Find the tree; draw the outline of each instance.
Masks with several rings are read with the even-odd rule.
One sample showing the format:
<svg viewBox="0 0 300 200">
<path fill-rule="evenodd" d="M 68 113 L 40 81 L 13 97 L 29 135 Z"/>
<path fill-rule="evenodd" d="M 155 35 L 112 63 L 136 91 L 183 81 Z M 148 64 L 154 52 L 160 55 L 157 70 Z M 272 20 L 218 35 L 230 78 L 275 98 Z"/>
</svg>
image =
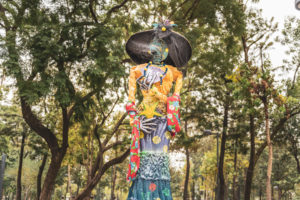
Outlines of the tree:
<svg viewBox="0 0 300 200">
<path fill-rule="evenodd" d="M 123 42 L 113 43 L 109 41 L 121 39 L 119 29 L 111 28 L 107 23 L 111 20 L 111 16 L 125 5 L 127 1 L 120 3 L 114 1 L 113 6 L 105 7 L 109 4 L 101 4 L 97 5 L 93 2 L 61 2 L 55 10 L 50 9 L 41 1 L 34 0 L 30 1 L 1 1 L 0 8 L 1 32 L 2 30 L 1 44 L 5 51 L 4 57 L 5 61 L 3 66 L 6 74 L 14 79 L 21 105 L 24 120 L 35 132 L 45 140 L 51 152 L 51 160 L 39 199 L 50 199 L 54 188 L 55 180 L 68 147 L 69 129 L 75 119 L 79 119 L 85 111 L 89 109 L 92 102 L 91 97 L 97 94 L 104 94 L 108 89 L 107 84 L 120 85 L 120 75 L 122 76 L 124 68 L 121 67 L 124 52 L 120 46 Z M 46 107 L 54 109 L 56 114 L 62 116 L 55 121 L 62 121 L 61 126 L 50 126 L 46 124 L 45 113 L 39 113 L 32 107 L 39 108 L 46 102 Z M 105 8 L 106 12 L 94 13 L 94 7 Z"/>
<path fill-rule="evenodd" d="M 266 189 L 267 199 L 271 199 L 271 183 L 272 161 L 272 138 L 274 138 L 283 127 L 285 123 L 290 117 L 294 116 L 299 112 L 297 104 L 289 104 L 293 102 L 287 102 L 280 93 L 280 89 L 274 85 L 274 79 L 272 73 L 272 67 L 269 61 L 265 59 L 264 51 L 270 47 L 274 42 L 269 42 L 270 35 L 273 34 L 277 27 L 277 25 L 272 23 L 273 19 L 269 22 L 262 19 L 256 11 L 250 10 L 247 19 L 251 22 L 247 28 L 247 30 L 241 38 L 241 42 L 243 47 L 244 57 L 244 64 L 238 73 L 238 77 L 235 79 L 241 86 L 241 92 L 244 88 L 244 92 L 240 93 L 246 95 L 240 95 L 246 97 L 247 107 L 251 104 L 250 111 L 250 128 L 251 146 L 249 166 L 247 170 L 247 174 L 245 190 L 245 199 L 250 199 L 252 178 L 255 165 L 265 147 L 268 146 L 269 151 Z M 257 100 L 260 100 L 264 108 L 264 112 L 265 126 L 264 131 L 266 134 L 266 142 L 260 145 L 256 152 L 254 140 L 255 138 L 255 120 L 254 116 L 255 108 L 259 106 L 260 102 Z M 277 117 L 272 117 L 274 126 L 270 128 L 270 112 L 271 108 L 277 107 L 279 112 L 275 112 Z M 258 54 L 260 59 L 256 59 L 257 52 Z"/>
</svg>

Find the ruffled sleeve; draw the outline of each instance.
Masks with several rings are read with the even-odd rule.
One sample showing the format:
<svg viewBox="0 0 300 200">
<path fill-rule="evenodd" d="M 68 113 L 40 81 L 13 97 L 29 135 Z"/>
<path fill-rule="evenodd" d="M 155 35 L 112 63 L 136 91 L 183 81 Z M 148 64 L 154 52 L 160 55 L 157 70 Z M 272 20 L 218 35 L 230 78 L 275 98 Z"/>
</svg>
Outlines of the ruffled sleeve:
<svg viewBox="0 0 300 200">
<path fill-rule="evenodd" d="M 128 100 L 132 102 L 135 102 L 136 86 L 137 88 L 136 83 L 136 72 L 137 66 L 135 66 L 130 69 L 129 84 L 129 91 Z"/>
<path fill-rule="evenodd" d="M 179 96 L 180 94 L 181 89 L 182 87 L 183 81 L 183 77 L 182 72 L 181 72 L 174 67 L 172 67 L 173 76 L 173 80 L 176 81 L 175 85 L 174 94 Z"/>
</svg>

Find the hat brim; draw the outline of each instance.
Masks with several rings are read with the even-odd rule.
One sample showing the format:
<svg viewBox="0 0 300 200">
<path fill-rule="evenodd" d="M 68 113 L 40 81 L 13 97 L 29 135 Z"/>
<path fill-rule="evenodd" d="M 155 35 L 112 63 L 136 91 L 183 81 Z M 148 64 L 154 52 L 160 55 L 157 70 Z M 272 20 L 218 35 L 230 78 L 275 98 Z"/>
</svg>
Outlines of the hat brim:
<svg viewBox="0 0 300 200">
<path fill-rule="evenodd" d="M 191 57 L 192 52 L 191 47 L 187 39 L 183 36 L 178 33 L 172 31 L 166 38 L 163 38 L 167 45 L 169 50 L 168 56 L 164 62 L 169 65 L 177 67 L 181 67 L 185 66 Z M 139 32 L 135 34 L 130 37 L 126 44 L 126 50 L 128 54 L 135 63 L 140 64 L 146 63 L 151 61 L 151 55 L 148 53 L 150 44 L 155 36 L 155 30 L 149 30 L 147 31 Z"/>
</svg>

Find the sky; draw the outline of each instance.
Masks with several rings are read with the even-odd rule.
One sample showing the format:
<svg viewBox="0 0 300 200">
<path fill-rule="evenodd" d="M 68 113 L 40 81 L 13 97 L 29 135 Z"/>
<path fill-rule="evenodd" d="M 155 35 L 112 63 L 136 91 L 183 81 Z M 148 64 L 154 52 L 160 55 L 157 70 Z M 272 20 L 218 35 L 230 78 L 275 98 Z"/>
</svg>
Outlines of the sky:
<svg viewBox="0 0 300 200">
<path fill-rule="evenodd" d="M 253 7 L 257 8 L 262 9 L 262 13 L 263 17 L 270 19 L 270 18 L 274 17 L 274 21 L 279 23 L 279 29 L 282 30 L 284 26 L 284 20 L 289 16 L 293 16 L 300 17 L 300 11 L 296 10 L 295 5 L 295 0 L 260 0 L 260 2 L 253 5 Z M 276 66 L 280 66 L 282 64 L 282 60 L 288 56 L 283 52 L 285 51 L 285 47 L 278 43 L 275 43 L 274 47 L 270 50 L 270 57 L 272 64 Z"/>
</svg>

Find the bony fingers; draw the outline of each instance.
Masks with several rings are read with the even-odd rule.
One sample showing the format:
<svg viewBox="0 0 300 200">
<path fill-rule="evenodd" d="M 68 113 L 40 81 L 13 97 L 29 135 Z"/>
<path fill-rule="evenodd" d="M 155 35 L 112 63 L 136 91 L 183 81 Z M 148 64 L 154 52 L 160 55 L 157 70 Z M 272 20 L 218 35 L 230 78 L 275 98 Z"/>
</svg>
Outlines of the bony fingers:
<svg viewBox="0 0 300 200">
<path fill-rule="evenodd" d="M 146 134 L 150 134 L 152 132 L 144 129 L 142 131 Z"/>
<path fill-rule="evenodd" d="M 141 128 L 149 130 L 155 130 L 157 129 L 149 126 L 144 126 Z"/>
<path fill-rule="evenodd" d="M 143 122 L 149 122 L 155 120 L 155 118 L 151 118 L 147 119 L 144 119 Z"/>
<path fill-rule="evenodd" d="M 145 130 L 150 131 L 155 131 L 157 129 L 153 128 L 149 128 L 151 127 L 147 128 L 149 127 L 145 128 Z"/>
<path fill-rule="evenodd" d="M 153 123 L 148 123 L 144 124 L 144 126 L 157 126 L 157 124 Z"/>
</svg>

